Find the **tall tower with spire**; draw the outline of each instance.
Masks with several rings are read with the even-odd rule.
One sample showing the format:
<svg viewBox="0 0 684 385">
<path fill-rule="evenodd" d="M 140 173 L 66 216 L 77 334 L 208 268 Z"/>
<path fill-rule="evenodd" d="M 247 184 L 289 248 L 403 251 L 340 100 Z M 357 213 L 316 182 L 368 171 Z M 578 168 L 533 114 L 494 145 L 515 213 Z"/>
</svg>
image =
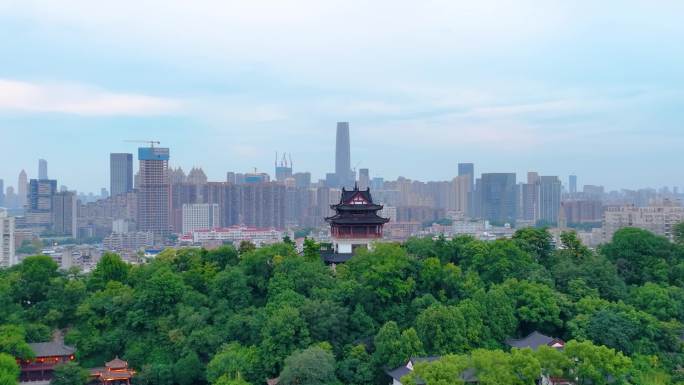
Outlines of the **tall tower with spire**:
<svg viewBox="0 0 684 385">
<path fill-rule="evenodd" d="M 335 173 L 337 181 L 337 185 L 340 187 L 345 187 L 349 188 L 353 187 L 355 177 L 354 179 L 352 176 L 350 150 L 350 137 L 349 122 L 338 122 L 337 125 L 335 163 Z"/>
</svg>

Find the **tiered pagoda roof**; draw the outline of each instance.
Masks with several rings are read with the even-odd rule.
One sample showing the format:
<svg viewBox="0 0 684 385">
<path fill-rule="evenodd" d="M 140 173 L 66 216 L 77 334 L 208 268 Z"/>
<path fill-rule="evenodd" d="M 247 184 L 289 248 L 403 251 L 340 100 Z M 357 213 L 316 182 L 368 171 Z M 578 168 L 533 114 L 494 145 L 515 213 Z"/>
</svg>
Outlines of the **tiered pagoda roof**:
<svg viewBox="0 0 684 385">
<path fill-rule="evenodd" d="M 336 225 L 343 225 L 384 224 L 389 222 L 389 218 L 380 217 L 377 212 L 383 209 L 383 205 L 373 203 L 369 187 L 365 190 L 360 190 L 356 184 L 353 190 L 347 190 L 343 188 L 339 204 L 330 205 L 331 209 L 335 210 L 336 214 L 330 217 L 324 218 L 328 223 Z"/>
</svg>

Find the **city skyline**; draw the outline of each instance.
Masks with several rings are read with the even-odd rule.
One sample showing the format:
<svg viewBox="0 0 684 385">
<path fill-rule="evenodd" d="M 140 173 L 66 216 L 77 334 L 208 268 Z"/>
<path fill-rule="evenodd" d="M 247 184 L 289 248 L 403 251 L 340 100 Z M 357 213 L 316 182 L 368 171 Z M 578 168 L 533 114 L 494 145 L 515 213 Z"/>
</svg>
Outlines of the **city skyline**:
<svg viewBox="0 0 684 385">
<path fill-rule="evenodd" d="M 400 174 L 387 175 L 374 172 L 375 168 L 366 166 L 361 162 L 354 162 L 354 145 L 351 144 L 351 163 L 361 166 L 352 168 L 357 170 L 364 169 L 370 170 L 370 177 L 381 177 L 387 180 L 394 180 L 402 178 L 425 182 L 432 181 L 449 181 L 460 175 L 460 167 L 465 164 L 474 165 L 475 178 L 487 173 L 509 173 L 516 174 L 518 178 L 518 183 L 524 183 L 525 176 L 531 172 L 556 176 L 560 179 L 564 191 L 570 192 L 570 178 L 574 176 L 578 191 L 582 191 L 583 186 L 588 185 L 605 187 L 606 191 L 619 191 L 623 189 L 629 190 L 671 188 L 675 187 L 681 189 L 684 184 L 675 179 L 668 183 L 649 185 L 642 184 L 638 182 L 625 186 L 612 186 L 602 182 L 602 178 L 586 180 L 579 173 L 573 172 L 563 173 L 541 170 L 554 170 L 554 167 L 535 167 L 511 171 L 503 166 L 491 165 L 492 169 L 480 169 L 481 163 L 472 160 L 462 161 L 457 159 L 451 168 L 444 167 L 440 169 L 442 177 L 430 178 L 425 176 L 433 174 L 417 175 Z M 65 181 L 72 180 L 74 170 L 68 171 L 53 178 L 58 181 L 60 186 L 67 186 L 70 190 L 85 194 L 93 193 L 98 194 L 105 188 L 111 195 L 111 155 L 131 155 L 132 170 L 135 175 L 138 171 L 139 159 L 133 155 L 140 148 L 132 143 L 127 146 L 132 147 L 132 151 L 110 152 L 103 154 L 106 158 L 105 171 L 101 176 L 106 181 L 100 186 L 90 182 L 91 188 L 82 188 Z M 238 169 L 231 169 L 221 170 L 221 166 L 211 163 L 207 166 L 194 162 L 190 165 L 182 165 L 170 160 L 169 169 L 181 168 L 187 172 L 194 168 L 200 168 L 207 173 L 209 181 L 225 181 L 226 172 L 252 172 L 256 169 L 260 173 L 266 173 L 276 180 L 276 172 L 271 159 L 264 160 L 265 168 L 253 167 L 242 170 Z M 331 152 L 325 155 L 330 158 L 318 163 L 331 163 L 327 170 L 318 164 L 310 168 L 297 162 L 293 161 L 297 166 L 292 168 L 292 173 L 307 172 L 312 172 L 312 182 L 326 179 L 326 173 L 335 175 L 336 167 L 336 137 L 336 130 L 333 126 L 330 132 L 332 147 Z M 17 176 L 8 176 L 3 178 L 0 174 L 0 180 L 4 180 L 4 188 L 11 187 L 17 192 Z M 32 176 L 29 166 L 20 170 L 26 172 L 28 179 L 40 179 L 38 173 Z M 50 160 L 41 158 L 35 160 L 38 166 Z M 320 174 L 310 171 L 313 169 L 324 169 Z M 354 130 L 350 127 L 350 136 L 354 136 Z M 82 168 L 83 164 L 79 163 L 76 167 Z M 293 153 L 288 153 L 291 158 Z M 271 164 L 266 166 L 269 160 Z"/>
<path fill-rule="evenodd" d="M 519 176 L 533 169 L 544 175 L 579 175 L 579 184 L 603 184 L 609 189 L 681 185 L 680 149 L 684 143 L 683 117 L 681 112 L 684 56 L 678 48 L 684 29 L 678 18 L 684 5 L 668 0 L 656 7 L 632 2 L 616 7 L 602 3 L 551 4 L 542 2 L 433 2 L 415 8 L 388 2 L 297 2 L 297 8 L 284 4 L 195 2 L 191 5 L 125 2 L 104 6 L 76 0 L 54 5 L 25 1 L 0 5 L 0 34 L 14 37 L 0 42 L 0 49 L 7 53 L 0 69 L 0 131 L 3 143 L 0 177 L 12 186 L 21 168 L 33 176 L 38 158 L 49 160 L 51 178 L 59 174 L 59 182 L 86 192 L 108 186 L 108 153 L 136 151 L 125 139 L 153 139 L 174 150 L 172 167 L 202 166 L 211 180 L 220 180 L 227 170 L 246 171 L 254 167 L 271 173 L 273 151 L 292 153 L 296 170 L 307 170 L 320 179 L 333 170 L 334 126 L 336 121 L 349 121 L 352 128 L 352 163 L 391 180 L 401 175 L 419 180 L 446 180 L 455 176 L 457 162 L 474 162 L 480 172 L 516 172 Z"/>
</svg>

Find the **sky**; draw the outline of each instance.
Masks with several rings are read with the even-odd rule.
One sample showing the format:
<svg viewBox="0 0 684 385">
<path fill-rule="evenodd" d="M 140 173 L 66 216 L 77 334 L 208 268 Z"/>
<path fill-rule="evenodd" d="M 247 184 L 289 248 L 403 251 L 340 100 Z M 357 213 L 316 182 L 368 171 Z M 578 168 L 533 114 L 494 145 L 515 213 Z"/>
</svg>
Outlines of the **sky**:
<svg viewBox="0 0 684 385">
<path fill-rule="evenodd" d="M 39 157 L 49 160 L 49 176 L 72 188 L 88 192 L 109 186 L 109 152 L 136 152 L 137 144 L 125 140 L 157 140 L 170 149 L 172 167 L 202 166 L 210 180 L 224 180 L 226 171 L 246 172 L 255 168 L 272 174 L 275 151 L 292 153 L 295 171 L 310 171 L 316 180 L 334 169 L 335 122 L 350 121 L 353 166 L 369 168 L 372 177 L 448 180 L 456 176 L 458 162 L 475 162 L 476 172 L 517 172 L 519 181 L 529 169 L 545 175 L 579 175 L 579 184 L 601 184 L 611 189 L 684 185 L 684 22 L 684 2 L 676 0 L 638 1 L 425 0 L 421 1 L 386 0 L 176 1 L 0 0 L 0 178 L 14 187 L 21 168 L 35 178 Z"/>
</svg>

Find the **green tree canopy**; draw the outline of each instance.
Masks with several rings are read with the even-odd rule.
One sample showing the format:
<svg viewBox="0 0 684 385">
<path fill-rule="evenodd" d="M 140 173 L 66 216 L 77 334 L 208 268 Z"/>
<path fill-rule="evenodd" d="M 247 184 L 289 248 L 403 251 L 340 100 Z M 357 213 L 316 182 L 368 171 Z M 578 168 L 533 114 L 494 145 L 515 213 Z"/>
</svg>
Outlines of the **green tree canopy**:
<svg viewBox="0 0 684 385">
<path fill-rule="evenodd" d="M 0 353 L 0 385 L 16 385 L 20 372 L 19 366 L 18 366 L 15 358 L 11 355 L 4 353 Z"/>
<path fill-rule="evenodd" d="M 333 385 L 339 382 L 335 375 L 335 359 L 332 353 L 319 347 L 314 346 L 301 351 L 294 352 L 293 354 L 286 358 L 283 370 L 280 375 L 280 379 L 279 384 L 286 385 L 315 385 L 328 384 Z"/>
<path fill-rule="evenodd" d="M 631 360 L 619 352 L 604 346 L 597 346 L 589 341 L 580 342 L 573 340 L 566 342 L 564 350 L 565 355 L 570 359 L 572 373 L 576 375 L 579 385 L 593 384 L 598 385 L 605 385 L 610 383 L 623 381 L 630 369 L 631 365 Z"/>
<path fill-rule="evenodd" d="M 261 378 L 262 371 L 257 348 L 253 346 L 245 347 L 235 342 L 223 346 L 221 350 L 213 357 L 207 366 L 206 376 L 208 381 L 213 382 L 217 381 L 220 377 L 226 376 L 229 378 L 240 378 L 257 383 Z"/>
<path fill-rule="evenodd" d="M 67 363 L 56 366 L 53 373 L 53 379 L 51 380 L 50 385 L 83 385 L 87 384 L 89 376 L 88 371 L 82 368 L 77 364 L 73 362 L 69 362 Z"/>
<path fill-rule="evenodd" d="M 602 246 L 600 250 L 603 254 L 616 264 L 619 273 L 625 280 L 629 284 L 641 285 L 647 282 L 668 282 L 669 272 L 669 267 L 679 262 L 676 248 L 667 238 L 659 236 L 642 229 L 627 227 L 615 232 L 612 241 Z"/>
</svg>

